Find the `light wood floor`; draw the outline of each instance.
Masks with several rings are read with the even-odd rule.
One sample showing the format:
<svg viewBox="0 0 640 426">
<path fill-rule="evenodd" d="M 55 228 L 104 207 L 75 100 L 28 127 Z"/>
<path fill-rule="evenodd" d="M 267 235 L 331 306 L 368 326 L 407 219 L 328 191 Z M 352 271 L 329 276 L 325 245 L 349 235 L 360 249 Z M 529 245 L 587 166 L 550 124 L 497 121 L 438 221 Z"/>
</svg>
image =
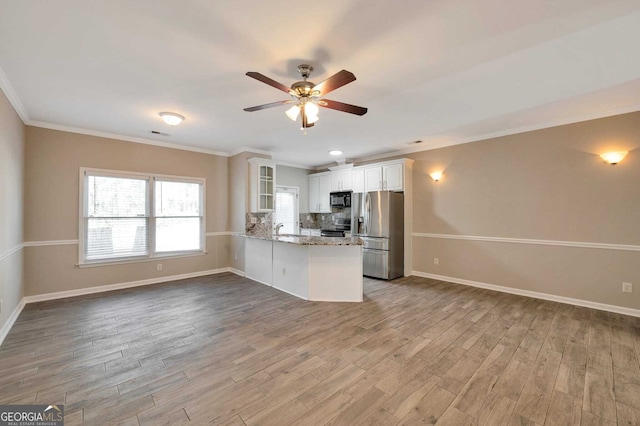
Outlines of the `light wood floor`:
<svg viewBox="0 0 640 426">
<path fill-rule="evenodd" d="M 413 425 L 417 424 L 566 425 L 638 424 L 640 420 L 640 319 L 414 277 L 389 282 L 365 280 L 365 303 L 309 303 L 230 273 L 213 276 L 98 295 L 27 305 L 0 349 L 0 402 L 4 404 L 64 403 L 66 424 L 126 424 L 323 425 Z"/>
</svg>

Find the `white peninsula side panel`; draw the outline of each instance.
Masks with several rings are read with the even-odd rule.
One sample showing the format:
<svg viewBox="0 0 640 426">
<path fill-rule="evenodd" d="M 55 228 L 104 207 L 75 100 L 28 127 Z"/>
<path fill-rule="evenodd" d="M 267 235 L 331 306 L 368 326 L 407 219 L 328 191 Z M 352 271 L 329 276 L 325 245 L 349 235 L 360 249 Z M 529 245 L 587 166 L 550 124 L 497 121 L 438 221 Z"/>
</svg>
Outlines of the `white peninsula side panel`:
<svg viewBox="0 0 640 426">
<path fill-rule="evenodd" d="M 358 245 L 340 246 L 338 250 L 331 246 L 321 246 L 309 246 L 309 299 L 316 301 L 336 301 L 363 302 L 363 274 L 362 247 Z"/>
<path fill-rule="evenodd" d="M 361 245 L 303 245 L 280 242 L 273 242 L 273 287 L 306 300 L 338 302 L 361 302 L 363 298 L 362 251 Z"/>
<path fill-rule="evenodd" d="M 245 276 L 253 280 L 269 286 L 273 285 L 272 266 L 272 241 L 263 239 L 253 238 L 247 238 L 245 242 Z"/>
</svg>

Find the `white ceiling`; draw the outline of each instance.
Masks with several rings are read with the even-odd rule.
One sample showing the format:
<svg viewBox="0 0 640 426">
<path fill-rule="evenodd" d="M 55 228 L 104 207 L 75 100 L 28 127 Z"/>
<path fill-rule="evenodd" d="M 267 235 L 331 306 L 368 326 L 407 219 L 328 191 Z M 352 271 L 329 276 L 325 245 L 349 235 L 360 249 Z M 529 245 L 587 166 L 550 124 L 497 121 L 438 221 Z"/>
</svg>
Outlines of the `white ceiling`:
<svg viewBox="0 0 640 426">
<path fill-rule="evenodd" d="M 333 162 L 327 150 L 340 148 L 350 160 L 403 150 L 423 150 L 640 109 L 640 0 L 431 0 L 329 0 L 314 2 L 287 1 L 127 0 L 0 0 L 0 84 L 25 122 L 31 125 L 114 135 L 228 153 L 243 147 L 272 151 L 275 160 L 312 167 Z M 284 115 L 285 106 L 251 113 L 242 108 L 286 99 L 288 95 L 244 75 L 248 71 L 258 71 L 288 86 L 299 79 L 296 66 L 307 62 L 316 68 L 309 80 L 318 83 L 344 68 L 354 73 L 358 80 L 331 93 L 328 98 L 370 108 L 363 117 L 322 109 L 319 122 L 305 134 Z M 160 111 L 175 111 L 188 117 L 181 126 L 169 128 L 158 117 Z M 166 132 L 170 136 L 153 136 L 151 130 Z M 422 139 L 420 146 L 409 142 Z"/>
</svg>

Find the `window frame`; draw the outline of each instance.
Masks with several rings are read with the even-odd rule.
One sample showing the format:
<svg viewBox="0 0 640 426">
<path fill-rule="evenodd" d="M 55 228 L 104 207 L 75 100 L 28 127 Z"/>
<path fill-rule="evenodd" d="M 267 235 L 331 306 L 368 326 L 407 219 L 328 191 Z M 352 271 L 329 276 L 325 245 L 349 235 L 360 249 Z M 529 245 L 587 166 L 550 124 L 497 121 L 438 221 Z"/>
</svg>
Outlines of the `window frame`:
<svg viewBox="0 0 640 426">
<path fill-rule="evenodd" d="M 148 173 L 81 167 L 79 171 L 79 230 L 78 267 L 99 266 L 150 261 L 160 259 L 176 258 L 200 255 L 206 254 L 206 179 L 204 178 Z M 87 180 L 88 176 L 98 176 L 129 179 L 141 179 L 146 180 L 147 193 L 145 201 L 148 214 L 148 255 L 115 257 L 87 260 L 85 256 L 88 234 L 87 218 L 88 208 L 88 189 Z M 156 180 L 167 182 L 192 183 L 200 184 L 200 236 L 200 248 L 196 250 L 181 250 L 166 252 L 156 252 L 156 222 L 155 199 L 155 186 Z"/>
</svg>

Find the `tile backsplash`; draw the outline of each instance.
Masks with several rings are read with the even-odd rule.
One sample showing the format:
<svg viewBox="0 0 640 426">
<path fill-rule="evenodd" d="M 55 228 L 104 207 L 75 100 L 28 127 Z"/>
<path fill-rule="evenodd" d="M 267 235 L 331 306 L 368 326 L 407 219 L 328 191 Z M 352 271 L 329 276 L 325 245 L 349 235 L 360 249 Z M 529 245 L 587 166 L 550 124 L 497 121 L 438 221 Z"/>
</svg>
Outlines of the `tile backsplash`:
<svg viewBox="0 0 640 426">
<path fill-rule="evenodd" d="M 246 234 L 248 235 L 264 237 L 271 237 L 272 233 L 273 219 L 273 215 L 270 211 L 266 213 L 246 213 L 245 230 Z"/>
<path fill-rule="evenodd" d="M 331 213 L 303 213 L 299 215 L 300 227 L 308 229 L 336 229 L 332 219 L 337 218 L 350 218 L 351 213 L 351 209 L 344 209 Z"/>
<path fill-rule="evenodd" d="M 299 215 L 300 229 L 335 229 L 333 218 L 350 218 L 350 210 L 345 209 L 345 211 L 330 213 L 303 213 Z M 247 213 L 245 217 L 245 231 L 247 235 L 266 237 L 270 237 L 273 233 L 273 212 L 265 213 Z"/>
<path fill-rule="evenodd" d="M 317 213 L 303 213 L 299 215 L 300 227 L 306 229 L 328 229 L 332 226 L 331 215 L 330 213 L 323 214 Z"/>
</svg>

